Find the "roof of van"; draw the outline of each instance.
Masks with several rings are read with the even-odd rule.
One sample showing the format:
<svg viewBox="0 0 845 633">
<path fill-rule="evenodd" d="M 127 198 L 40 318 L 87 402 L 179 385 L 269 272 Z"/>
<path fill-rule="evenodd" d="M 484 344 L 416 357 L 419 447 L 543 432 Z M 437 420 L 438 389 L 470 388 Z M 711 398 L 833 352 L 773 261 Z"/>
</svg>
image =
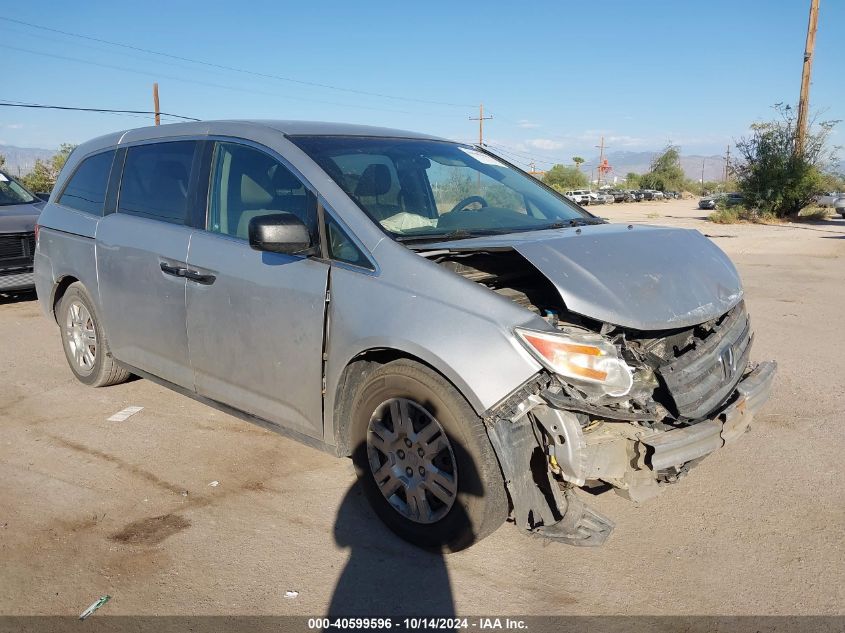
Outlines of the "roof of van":
<svg viewBox="0 0 845 633">
<path fill-rule="evenodd" d="M 238 122 L 249 123 L 278 130 L 286 135 L 327 135 L 360 136 L 431 139 L 438 139 L 433 136 L 410 131 L 381 127 L 332 122 L 285 120 L 247 120 Z M 206 123 L 212 126 L 216 123 L 227 123 L 236 121 L 210 121 Z"/>
<path fill-rule="evenodd" d="M 310 135 L 379 137 L 436 140 L 441 141 L 446 139 L 414 132 L 380 127 L 340 123 L 286 120 L 213 120 L 209 121 L 169 123 L 164 125 L 136 128 L 115 132 L 91 139 L 80 145 L 80 154 L 84 154 L 121 143 L 190 135 L 232 135 L 233 126 L 245 126 L 277 131 L 286 136 Z"/>
<path fill-rule="evenodd" d="M 152 126 L 130 129 L 105 135 L 91 140 L 115 142 L 128 136 L 133 140 L 144 139 L 148 133 L 150 138 L 167 137 L 169 132 L 174 136 L 197 134 L 212 134 L 228 132 L 233 124 L 267 128 L 278 131 L 287 136 L 310 135 L 343 136 L 357 136 L 445 140 L 441 138 L 410 131 L 382 127 L 330 122 L 299 121 L 293 120 L 212 120 L 208 121 L 169 123 L 161 126 Z"/>
</svg>

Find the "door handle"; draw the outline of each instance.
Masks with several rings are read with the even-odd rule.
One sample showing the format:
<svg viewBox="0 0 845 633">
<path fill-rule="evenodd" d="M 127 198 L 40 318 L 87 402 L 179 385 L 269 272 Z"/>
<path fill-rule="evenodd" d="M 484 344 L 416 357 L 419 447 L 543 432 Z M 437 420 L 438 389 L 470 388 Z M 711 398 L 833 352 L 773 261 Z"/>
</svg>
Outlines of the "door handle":
<svg viewBox="0 0 845 633">
<path fill-rule="evenodd" d="M 174 276 L 181 277 L 185 276 L 186 269 L 182 267 L 170 265 L 164 262 L 160 262 L 160 268 L 163 273 Z"/>
<path fill-rule="evenodd" d="M 212 285 L 216 279 L 216 276 L 212 274 L 204 274 L 195 270 L 187 269 L 183 269 L 182 275 L 188 279 L 203 285 Z"/>
</svg>

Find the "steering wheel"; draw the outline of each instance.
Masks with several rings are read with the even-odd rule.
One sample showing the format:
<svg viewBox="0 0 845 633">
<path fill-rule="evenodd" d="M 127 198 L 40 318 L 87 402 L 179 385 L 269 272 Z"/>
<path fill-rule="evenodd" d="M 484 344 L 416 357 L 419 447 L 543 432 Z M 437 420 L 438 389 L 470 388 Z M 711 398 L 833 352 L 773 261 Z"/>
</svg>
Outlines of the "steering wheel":
<svg viewBox="0 0 845 633">
<path fill-rule="evenodd" d="M 485 198 L 481 196 L 477 195 L 473 195 L 465 198 L 460 201 L 452 208 L 450 212 L 456 212 L 454 211 L 462 210 L 470 204 L 475 203 L 479 203 L 483 209 L 483 207 L 487 207 L 490 205 Z"/>
</svg>

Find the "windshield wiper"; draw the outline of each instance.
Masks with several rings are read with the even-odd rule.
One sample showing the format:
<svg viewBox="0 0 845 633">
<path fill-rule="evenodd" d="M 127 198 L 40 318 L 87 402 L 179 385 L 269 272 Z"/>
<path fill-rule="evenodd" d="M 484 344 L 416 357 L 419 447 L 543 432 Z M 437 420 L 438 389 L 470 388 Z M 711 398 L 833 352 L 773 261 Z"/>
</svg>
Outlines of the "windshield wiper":
<svg viewBox="0 0 845 633">
<path fill-rule="evenodd" d="M 433 241 L 450 241 L 496 234 L 496 231 L 471 231 L 464 229 L 458 229 L 451 232 L 443 234 L 415 235 L 396 236 L 395 240 L 400 242 Z"/>
</svg>

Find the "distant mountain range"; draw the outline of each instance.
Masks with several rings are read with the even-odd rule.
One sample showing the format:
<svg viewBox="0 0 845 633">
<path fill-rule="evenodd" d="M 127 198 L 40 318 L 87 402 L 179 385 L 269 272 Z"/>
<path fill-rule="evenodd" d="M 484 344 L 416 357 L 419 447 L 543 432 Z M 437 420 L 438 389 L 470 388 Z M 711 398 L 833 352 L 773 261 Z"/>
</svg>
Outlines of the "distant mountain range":
<svg viewBox="0 0 845 633">
<path fill-rule="evenodd" d="M 17 176 L 25 175 L 31 171 L 37 159 L 47 160 L 55 154 L 56 150 L 43 149 L 39 148 L 23 148 L 14 146 L 0 145 L 0 154 L 6 158 L 4 169 L 12 175 Z"/>
<path fill-rule="evenodd" d="M 57 150 L 0 145 L 0 152 L 6 159 L 5 170 L 14 175 L 24 175 L 32 169 L 37 159 L 48 160 Z M 610 181 L 615 176 L 621 180 L 630 172 L 641 174 L 649 170 L 651 162 L 659 152 L 655 151 L 632 152 L 628 151 L 615 151 L 605 155 L 613 170 L 610 174 Z M 680 159 L 682 168 L 689 179 L 699 180 L 702 176 L 702 160 L 704 164 L 704 181 L 717 181 L 722 179 L 724 175 L 725 156 L 721 155 L 682 155 Z M 599 164 L 599 157 L 595 156 L 586 163 L 592 166 Z M 845 163 L 840 162 L 836 171 L 845 172 Z M 584 167 L 585 170 L 592 167 Z"/>
<path fill-rule="evenodd" d="M 608 177 L 612 180 L 614 176 L 621 180 L 630 172 L 641 174 L 649 171 L 652 160 L 661 152 L 657 151 L 643 151 L 639 152 L 623 151 L 616 151 L 605 155 L 612 169 Z M 704 166 L 704 181 L 719 181 L 724 177 L 725 157 L 717 155 L 682 155 L 680 158 L 681 166 L 687 178 L 700 180 L 702 176 L 702 162 Z M 587 161 L 589 165 L 597 165 L 600 157 L 596 156 Z"/>
<path fill-rule="evenodd" d="M 0 152 L 6 159 L 5 170 L 14 175 L 23 175 L 31 171 L 37 159 L 47 160 L 54 154 L 55 150 L 0 145 Z M 611 179 L 614 175 L 622 179 L 628 172 L 643 173 L 648 171 L 652 160 L 658 152 L 625 152 L 620 151 L 608 153 L 606 157 L 613 168 Z M 705 162 L 705 180 L 720 180 L 724 172 L 724 157 L 718 156 L 705 156 L 691 155 L 681 157 L 682 166 L 688 178 L 701 179 L 702 158 Z M 587 163 L 592 166 L 598 164 L 598 155 Z"/>
</svg>

